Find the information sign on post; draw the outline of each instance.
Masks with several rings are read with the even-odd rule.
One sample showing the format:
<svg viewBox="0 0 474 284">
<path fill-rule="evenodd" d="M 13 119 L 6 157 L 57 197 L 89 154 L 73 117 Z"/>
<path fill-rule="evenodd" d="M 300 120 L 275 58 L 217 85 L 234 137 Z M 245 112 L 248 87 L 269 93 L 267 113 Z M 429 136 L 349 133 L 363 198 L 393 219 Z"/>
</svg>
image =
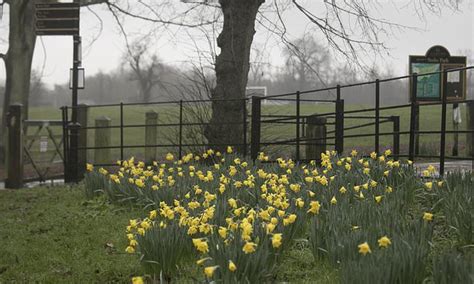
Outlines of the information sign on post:
<svg viewBox="0 0 474 284">
<path fill-rule="evenodd" d="M 36 11 L 35 13 L 36 17 L 36 34 L 41 36 L 44 35 L 79 35 L 79 21 L 80 15 L 79 10 L 80 8 L 79 3 L 39 3 L 35 5 Z"/>
<path fill-rule="evenodd" d="M 449 101 L 464 100 L 466 97 L 466 71 L 458 71 L 448 72 L 446 79 L 441 72 L 446 70 L 466 67 L 466 56 L 451 56 L 448 50 L 442 46 L 436 45 L 429 49 L 424 56 L 418 55 L 413 55 L 409 57 L 409 62 L 410 74 L 417 73 L 417 85 L 416 96 L 410 92 L 410 100 L 418 102 L 429 101 L 441 101 L 444 94 Z M 446 94 L 442 93 L 446 90 Z M 443 87 L 446 83 L 446 88 Z"/>
</svg>

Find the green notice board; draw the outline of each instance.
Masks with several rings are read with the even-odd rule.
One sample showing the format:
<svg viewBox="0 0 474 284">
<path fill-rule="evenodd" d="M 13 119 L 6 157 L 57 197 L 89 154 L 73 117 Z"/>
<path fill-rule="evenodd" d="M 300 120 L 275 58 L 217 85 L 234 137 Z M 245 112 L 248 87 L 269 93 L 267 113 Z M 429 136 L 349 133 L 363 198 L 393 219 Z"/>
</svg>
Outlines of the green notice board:
<svg viewBox="0 0 474 284">
<path fill-rule="evenodd" d="M 417 83 L 417 99 L 426 100 L 440 99 L 441 81 L 441 74 L 436 74 L 422 75 L 428 73 L 438 72 L 442 69 L 439 63 L 412 63 L 412 72 L 418 74 Z"/>
</svg>

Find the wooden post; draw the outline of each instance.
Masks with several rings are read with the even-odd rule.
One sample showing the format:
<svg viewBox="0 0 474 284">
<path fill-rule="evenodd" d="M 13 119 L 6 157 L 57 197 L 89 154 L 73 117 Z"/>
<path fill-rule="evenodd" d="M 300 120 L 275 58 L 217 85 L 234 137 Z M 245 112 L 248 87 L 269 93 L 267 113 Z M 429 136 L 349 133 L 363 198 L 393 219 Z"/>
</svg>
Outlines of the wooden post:
<svg viewBox="0 0 474 284">
<path fill-rule="evenodd" d="M 467 123 L 467 130 L 474 131 L 474 101 L 469 101 L 471 102 L 466 103 Z M 474 158 L 474 133 L 467 133 L 466 142 L 467 140 L 467 153 L 469 157 Z M 472 168 L 474 171 L 474 161 L 472 161 Z"/>
<path fill-rule="evenodd" d="M 95 131 L 95 147 L 100 147 L 95 149 L 94 154 L 94 164 L 106 164 L 111 162 L 111 148 L 99 148 L 102 147 L 107 147 L 111 146 L 111 128 L 109 128 L 111 123 L 111 119 L 105 116 L 103 116 L 95 119 L 95 127 L 97 127 Z"/>
<path fill-rule="evenodd" d="M 79 125 L 80 123 L 78 147 L 83 148 L 87 147 L 87 142 L 88 110 L 88 106 L 85 104 L 80 104 L 78 108 L 77 116 Z M 86 163 L 88 162 L 87 157 L 87 150 L 81 149 L 78 152 L 78 179 L 82 179 L 84 176 L 86 168 Z"/>
<path fill-rule="evenodd" d="M 321 153 L 325 153 L 326 149 L 326 123 L 327 119 L 325 117 L 321 117 L 316 115 L 312 115 L 307 117 L 306 122 L 306 160 L 315 160 L 320 161 L 321 157 Z"/>
<path fill-rule="evenodd" d="M 152 110 L 145 113 L 145 125 L 146 123 L 145 132 L 145 163 L 151 164 L 156 161 L 157 153 L 157 148 L 153 146 L 152 148 L 148 146 L 156 145 L 157 141 L 157 129 L 158 117 L 158 113 Z"/>
<path fill-rule="evenodd" d="M 23 108 L 21 104 L 12 104 L 9 109 L 7 116 L 8 137 L 7 142 L 7 178 L 5 183 L 5 187 L 15 189 L 21 188 L 23 185 L 23 140 L 22 133 L 23 135 L 22 108 Z"/>
</svg>

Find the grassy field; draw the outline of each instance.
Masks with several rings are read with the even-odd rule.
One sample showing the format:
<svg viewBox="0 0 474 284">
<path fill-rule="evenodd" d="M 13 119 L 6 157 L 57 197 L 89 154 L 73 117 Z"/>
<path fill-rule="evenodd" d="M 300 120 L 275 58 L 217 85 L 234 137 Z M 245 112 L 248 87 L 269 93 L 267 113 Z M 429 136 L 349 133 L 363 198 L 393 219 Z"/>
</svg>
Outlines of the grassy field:
<svg viewBox="0 0 474 284">
<path fill-rule="evenodd" d="M 124 106 L 124 125 L 130 125 L 145 124 L 145 112 L 152 111 L 158 112 L 160 124 L 179 123 L 178 113 L 180 109 L 176 106 L 151 105 L 147 106 Z M 296 130 L 294 125 L 284 124 L 262 124 L 262 142 L 274 142 L 279 140 L 294 139 Z M 420 130 L 427 131 L 440 131 L 441 115 L 441 106 L 422 106 L 420 112 Z M 96 119 L 102 117 L 110 118 L 112 127 L 120 124 L 120 112 L 118 107 L 90 108 L 88 126 L 94 126 Z M 356 138 L 345 138 L 344 147 L 346 153 L 355 148 L 364 153 L 370 153 L 373 149 L 375 137 L 360 137 Z M 420 154 L 431 155 L 438 155 L 440 135 L 420 135 Z M 144 127 L 124 128 L 124 145 L 140 145 L 144 144 L 145 131 Z M 178 128 L 174 126 L 163 126 L 158 128 L 158 137 L 157 144 L 170 144 L 177 143 Z M 409 108 L 381 111 L 380 116 L 400 116 L 400 131 L 409 131 L 410 112 Z M 295 105 L 287 105 L 263 105 L 262 115 L 295 115 Z M 29 115 L 33 119 L 61 119 L 60 110 L 48 108 L 32 108 Z M 301 115 L 309 115 L 317 113 L 325 113 L 334 111 L 334 104 L 302 104 Z M 202 135 L 196 135 L 197 126 L 183 126 L 184 143 L 192 143 L 203 140 Z M 295 146 L 267 146 L 262 150 L 277 155 L 290 156 L 294 155 Z M 376 133 L 374 125 L 345 131 L 345 135 L 364 134 Z M 353 119 L 347 118 L 344 123 L 348 127 L 373 122 L 373 119 Z M 126 148 L 124 157 L 133 156 L 143 157 L 144 148 Z M 120 146 L 120 131 L 117 127 L 111 130 L 111 145 Z M 393 147 L 393 136 L 381 136 L 380 144 L 382 149 Z M 459 134 L 460 155 L 466 155 L 466 134 Z M 407 154 L 409 135 L 401 135 L 401 152 Z M 392 122 L 381 123 L 380 132 L 393 132 L 393 126 Z M 453 142 L 453 135 L 447 134 L 447 141 L 446 154 L 450 156 Z M 447 129 L 452 131 L 452 108 L 448 106 L 447 121 Z M 95 130 L 91 128 L 88 132 L 88 140 L 89 146 L 94 146 Z M 463 122 L 458 129 L 466 131 L 466 112 L 464 106 L 461 106 Z M 158 148 L 158 154 L 163 155 L 168 152 L 174 152 L 178 150 L 174 147 Z M 345 110 L 355 110 L 369 107 L 365 105 L 347 105 Z M 196 122 L 185 109 L 184 114 L 184 122 Z M 118 149 L 112 149 L 111 153 L 112 159 L 116 159 L 120 153 Z M 362 116 L 373 116 L 374 112 L 348 114 Z M 88 154 L 92 163 L 94 151 L 90 150 Z M 56 127 L 55 131 L 61 135 L 61 127 Z M 328 125 L 328 131 L 334 130 L 334 125 Z M 33 149 L 38 152 L 39 145 L 34 144 Z M 301 153 L 304 153 L 304 146 L 301 146 Z M 335 143 L 332 138 L 327 143 Z M 334 119 L 329 119 L 329 122 L 334 122 Z M 329 138 L 335 134 L 328 134 Z M 33 128 L 29 133 L 33 133 Z"/>
<path fill-rule="evenodd" d="M 82 185 L 74 187 L 56 187 L 50 188 L 42 187 L 30 189 L 0 191 L 0 238 L 2 242 L 0 249 L 0 283 L 31 283 L 35 282 L 52 283 L 108 283 L 112 282 L 129 283 L 132 276 L 144 274 L 136 256 L 124 252 L 127 242 L 124 233 L 124 229 L 129 220 L 144 213 L 142 209 L 111 205 L 102 198 L 86 201 Z M 336 271 L 323 263 L 314 263 L 309 248 L 299 246 L 287 254 L 283 260 L 278 277 L 282 281 L 297 279 L 302 283 L 331 283 L 337 281 Z M 199 272 L 185 269 L 177 283 L 194 282 L 194 278 Z"/>
</svg>

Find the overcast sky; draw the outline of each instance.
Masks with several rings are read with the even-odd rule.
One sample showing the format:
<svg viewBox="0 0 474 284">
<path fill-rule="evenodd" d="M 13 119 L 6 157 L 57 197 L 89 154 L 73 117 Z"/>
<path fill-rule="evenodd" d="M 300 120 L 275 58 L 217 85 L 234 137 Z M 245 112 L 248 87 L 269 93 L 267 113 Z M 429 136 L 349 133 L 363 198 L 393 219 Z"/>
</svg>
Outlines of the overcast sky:
<svg viewBox="0 0 474 284">
<path fill-rule="evenodd" d="M 401 31 L 396 31 L 388 37 L 384 38 L 384 42 L 389 48 L 390 56 L 371 56 L 368 60 L 376 59 L 378 66 L 390 66 L 397 75 L 407 74 L 408 54 L 424 54 L 429 47 L 438 44 L 443 45 L 449 49 L 452 55 L 468 55 L 460 52 L 474 51 L 474 30 L 473 5 L 472 1 L 462 1 L 460 13 L 445 8 L 440 16 L 428 13 L 423 21 L 413 12 L 413 6 L 402 4 L 410 1 L 399 1 L 395 4 L 383 1 L 372 14 L 400 24 L 419 28 L 419 30 L 408 29 Z M 100 71 L 107 72 L 115 69 L 120 65 L 125 48 L 124 41 L 114 20 L 104 7 L 93 7 L 94 11 L 103 21 L 103 30 L 99 33 L 100 25 L 95 15 L 86 9 L 81 10 L 81 34 L 84 42 L 83 63 L 87 75 L 92 75 Z M 37 42 L 33 65 L 34 69 L 43 70 L 43 81 L 49 86 L 69 81 L 69 69 L 72 64 L 72 37 L 40 37 Z M 156 39 L 153 49 L 164 63 L 179 65 L 193 57 L 194 53 L 190 49 L 189 37 L 186 29 L 159 32 L 159 39 Z M 287 25 L 290 37 L 296 38 L 306 31 L 310 30 L 315 31 L 317 36 L 317 30 L 304 19 L 298 11 L 293 10 L 285 14 L 285 21 Z M 257 44 L 267 43 L 266 49 L 270 55 L 269 60 L 274 67 L 282 66 L 281 51 L 277 38 L 267 41 L 268 33 L 258 28 L 255 40 Z M 147 29 L 147 24 L 128 19 L 125 26 L 130 33 L 134 34 Z M 8 7 L 5 7 L 0 25 L 0 38 L 5 41 L 8 37 Z M 321 4 L 313 0 L 307 2 L 313 11 L 317 11 Z M 0 80 L 4 81 L 5 73 L 3 63 L 0 69 Z M 6 44 L 0 44 L 0 51 L 4 52 L 8 48 Z M 100 34 L 92 45 L 88 44 Z"/>
</svg>

